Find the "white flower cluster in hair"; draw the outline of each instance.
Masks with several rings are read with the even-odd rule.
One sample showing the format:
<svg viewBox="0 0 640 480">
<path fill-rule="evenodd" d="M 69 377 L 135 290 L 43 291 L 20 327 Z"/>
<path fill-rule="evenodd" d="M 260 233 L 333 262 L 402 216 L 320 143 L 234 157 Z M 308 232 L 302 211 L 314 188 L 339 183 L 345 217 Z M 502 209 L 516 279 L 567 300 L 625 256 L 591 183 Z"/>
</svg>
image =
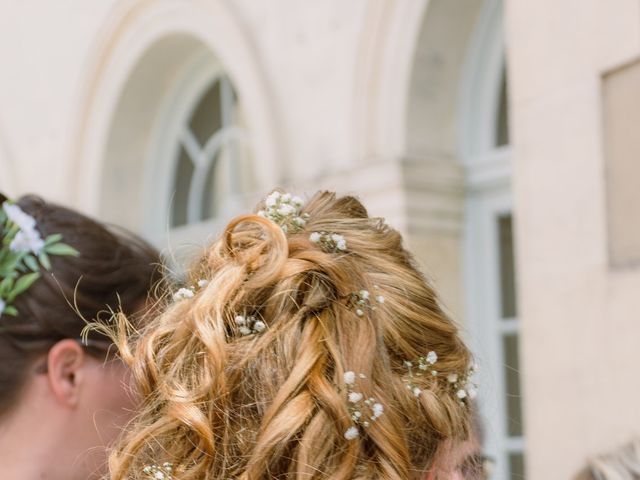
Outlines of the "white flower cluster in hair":
<svg viewBox="0 0 640 480">
<path fill-rule="evenodd" d="M 465 373 L 461 375 L 454 373 L 450 373 L 447 377 L 447 382 L 452 386 L 459 401 L 462 404 L 468 400 L 474 400 L 477 396 L 477 391 L 478 387 L 477 384 L 473 383 L 472 378 L 477 370 L 477 366 L 474 362 Z"/>
<path fill-rule="evenodd" d="M 158 480 L 173 480 L 173 464 L 166 462 L 160 466 L 154 465 L 148 465 L 143 468 L 143 472 L 149 479 Z"/>
<path fill-rule="evenodd" d="M 367 428 L 381 416 L 384 414 L 384 405 L 372 397 L 365 399 L 363 393 L 356 390 L 356 378 L 365 379 L 365 375 L 361 373 L 356 375 L 354 371 L 348 371 L 344 373 L 343 379 L 346 387 L 347 394 L 348 408 L 353 425 L 348 428 L 344 433 L 345 439 L 350 440 L 357 438 L 360 434 L 360 428 Z"/>
<path fill-rule="evenodd" d="M 258 320 L 255 316 L 236 315 L 234 319 L 239 331 L 243 335 L 247 335 L 261 333 L 265 330 L 267 326 L 262 320 Z"/>
<path fill-rule="evenodd" d="M 38 256 L 46 244 L 40 234 L 36 229 L 36 220 L 31 216 L 27 214 L 17 205 L 4 202 L 3 209 L 8 219 L 20 229 L 15 235 L 8 248 L 14 252 L 31 252 Z"/>
<path fill-rule="evenodd" d="M 404 363 L 408 370 L 408 378 L 406 379 L 407 389 L 411 390 L 413 394 L 417 397 L 422 393 L 422 389 L 415 382 L 416 378 L 422 377 L 426 372 L 430 371 L 431 376 L 437 376 L 438 374 L 437 370 L 433 367 L 436 363 L 438 359 L 436 352 L 431 351 L 424 357 L 419 357 L 417 361 L 417 370 L 414 370 L 414 362 L 406 361 Z"/>
<path fill-rule="evenodd" d="M 301 209 L 304 204 L 303 200 L 298 196 L 294 196 L 289 193 L 281 193 L 275 190 L 265 198 L 265 210 L 259 210 L 258 215 L 264 218 L 268 218 L 280 226 L 285 233 L 293 233 L 299 231 L 306 225 L 309 215 L 305 213 L 301 213 Z"/>
<path fill-rule="evenodd" d="M 197 292 L 199 290 L 206 287 L 210 283 L 206 280 L 202 279 L 197 281 L 195 286 L 191 286 L 179 288 L 173 295 L 173 301 L 177 302 L 182 300 L 189 299 L 193 298 Z"/>
<path fill-rule="evenodd" d="M 320 232 L 312 232 L 309 237 L 310 241 L 321 246 L 325 251 L 332 252 L 343 252 L 347 251 L 347 243 L 343 235 L 338 234 L 334 233 Z"/>
<path fill-rule="evenodd" d="M 369 291 L 364 289 L 357 292 L 353 292 L 351 295 L 351 303 L 355 308 L 355 312 L 357 316 L 364 316 L 366 309 L 375 310 L 377 305 L 371 303 L 371 295 Z M 380 295 L 376 295 L 374 298 L 377 304 L 384 304 L 385 300 L 384 296 Z"/>
</svg>

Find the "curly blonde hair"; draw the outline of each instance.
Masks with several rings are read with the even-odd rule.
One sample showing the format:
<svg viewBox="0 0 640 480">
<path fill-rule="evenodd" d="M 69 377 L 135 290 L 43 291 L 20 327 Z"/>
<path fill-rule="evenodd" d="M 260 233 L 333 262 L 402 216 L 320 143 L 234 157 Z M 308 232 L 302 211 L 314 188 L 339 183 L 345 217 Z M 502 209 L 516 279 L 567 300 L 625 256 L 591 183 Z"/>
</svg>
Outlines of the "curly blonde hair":
<svg viewBox="0 0 640 480">
<path fill-rule="evenodd" d="M 472 359 L 455 325 L 441 309 L 435 293 L 416 268 L 410 254 L 403 248 L 401 235 L 379 219 L 371 218 L 357 198 L 319 191 L 302 209 L 308 222 L 300 231 L 286 233 L 275 222 L 257 215 L 240 216 L 229 223 L 220 239 L 188 271 L 190 286 L 205 278 L 209 282 L 190 299 L 171 303 L 139 332 L 131 330 L 123 318 L 114 336 L 123 358 L 131 367 L 136 386 L 144 398 L 141 410 L 110 457 L 111 478 L 117 480 L 150 478 L 143 466 L 171 462 L 175 479 L 398 479 L 419 478 L 445 443 L 466 438 L 470 413 L 447 380 L 447 375 L 466 372 Z M 362 373 L 358 386 L 365 398 L 373 397 L 384 406 L 384 414 L 358 437 L 349 441 L 343 434 L 352 424 L 343 377 L 349 371 Z M 412 378 L 422 392 L 417 397 L 409 386 L 406 361 L 422 357 L 430 351 L 438 352 L 437 374 Z M 349 303 L 352 293 L 364 289 L 381 292 L 385 302 L 361 315 Z M 349 247 L 344 252 L 329 251 L 309 239 L 313 230 L 343 235 Z M 240 335 L 235 319 L 238 314 L 251 314 L 268 326 L 261 334 Z"/>
</svg>

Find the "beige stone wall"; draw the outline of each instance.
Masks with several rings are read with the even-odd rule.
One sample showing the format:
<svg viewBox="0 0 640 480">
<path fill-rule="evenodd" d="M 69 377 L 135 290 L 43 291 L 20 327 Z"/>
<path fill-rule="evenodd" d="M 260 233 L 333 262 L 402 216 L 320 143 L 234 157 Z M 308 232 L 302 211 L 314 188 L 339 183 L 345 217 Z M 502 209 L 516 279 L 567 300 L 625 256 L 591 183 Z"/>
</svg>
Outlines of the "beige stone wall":
<svg viewBox="0 0 640 480">
<path fill-rule="evenodd" d="M 607 258 L 607 247 L 602 119 L 601 74 L 640 53 L 640 5 L 632 0 L 564 2 L 544 1 L 507 1 L 506 18 L 514 157 L 515 207 L 518 248 L 519 286 L 523 328 L 523 363 L 529 479 L 569 478 L 580 467 L 587 455 L 606 450 L 640 432 L 640 411 L 637 400 L 640 390 L 635 363 L 640 332 L 638 320 L 640 271 L 633 269 L 622 272 L 610 270 Z"/>
</svg>

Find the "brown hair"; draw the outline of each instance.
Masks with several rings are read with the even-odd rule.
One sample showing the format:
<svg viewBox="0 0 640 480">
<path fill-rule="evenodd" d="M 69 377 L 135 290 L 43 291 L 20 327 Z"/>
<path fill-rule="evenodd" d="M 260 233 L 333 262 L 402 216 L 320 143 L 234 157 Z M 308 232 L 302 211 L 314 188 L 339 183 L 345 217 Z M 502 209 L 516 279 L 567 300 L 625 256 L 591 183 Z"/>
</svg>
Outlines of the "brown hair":
<svg viewBox="0 0 640 480">
<path fill-rule="evenodd" d="M 316 194 L 301 211 L 309 216 L 303 231 L 285 233 L 278 225 L 258 215 L 244 215 L 230 222 L 222 236 L 189 271 L 189 286 L 205 278 L 209 283 L 189 299 L 168 303 L 166 310 L 135 335 L 128 335 L 123 321 L 115 335 L 123 358 L 131 365 L 137 386 L 146 398 L 141 411 L 109 461 L 113 480 L 149 478 L 144 465 L 173 462 L 174 477 L 182 480 L 209 479 L 416 479 L 431 463 L 440 447 L 467 436 L 469 411 L 447 381 L 447 374 L 466 372 L 471 357 L 455 326 L 439 306 L 435 292 L 419 273 L 409 253 L 403 248 L 401 236 L 378 219 L 370 218 L 359 200 L 323 192 Z M 343 377 L 349 371 L 365 374 L 357 383 L 365 398 L 373 397 L 384 406 L 384 414 L 355 440 L 345 439 L 345 431 L 352 425 Z M 430 351 L 438 352 L 437 376 L 427 375 L 410 379 L 423 392 L 417 397 L 410 387 L 406 362 L 426 355 Z M 363 289 L 383 294 L 385 302 L 361 316 L 349 302 L 352 293 Z M 342 234 L 348 243 L 346 252 L 329 251 L 309 239 L 312 231 Z M 263 333 L 242 336 L 234 319 L 237 314 L 252 314 L 269 326 Z"/>
<path fill-rule="evenodd" d="M 22 196 L 16 204 L 36 220 L 38 230 L 43 237 L 57 233 L 62 234 L 64 242 L 72 246 L 81 254 L 77 257 L 51 256 L 51 272 L 42 269 L 40 278 L 25 292 L 19 295 L 13 303 L 19 313 L 16 317 L 5 315 L 0 316 L 0 415 L 5 414 L 17 400 L 34 360 L 58 341 L 65 338 L 79 339 L 86 320 L 97 319 L 104 311 L 121 309 L 133 317 L 144 307 L 151 285 L 159 278 L 156 272 L 160 259 L 156 250 L 141 239 L 123 230 L 107 227 L 75 211 L 46 201 L 36 196 Z M 7 199 L 0 195 L 0 205 Z M 91 333 L 95 340 L 98 333 Z M 98 353 L 88 348 L 89 353 Z"/>
</svg>

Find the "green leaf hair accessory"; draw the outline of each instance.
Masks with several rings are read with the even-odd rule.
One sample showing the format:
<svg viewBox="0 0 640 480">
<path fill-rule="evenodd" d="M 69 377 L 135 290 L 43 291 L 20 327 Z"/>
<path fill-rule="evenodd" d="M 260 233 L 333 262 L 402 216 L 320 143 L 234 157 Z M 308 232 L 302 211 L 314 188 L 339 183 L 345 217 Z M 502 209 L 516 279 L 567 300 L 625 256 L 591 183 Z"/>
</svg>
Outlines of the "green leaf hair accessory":
<svg viewBox="0 0 640 480">
<path fill-rule="evenodd" d="M 79 252 L 72 247 L 62 242 L 62 234 L 53 234 L 44 239 L 36 228 L 36 220 L 25 212 L 17 205 L 8 200 L 3 202 L 0 214 L 0 313 L 15 316 L 19 313 L 12 304 L 18 296 L 28 290 L 41 275 L 40 271 L 42 267 L 47 270 L 51 269 L 50 255 L 63 256 L 78 256 Z"/>
</svg>

